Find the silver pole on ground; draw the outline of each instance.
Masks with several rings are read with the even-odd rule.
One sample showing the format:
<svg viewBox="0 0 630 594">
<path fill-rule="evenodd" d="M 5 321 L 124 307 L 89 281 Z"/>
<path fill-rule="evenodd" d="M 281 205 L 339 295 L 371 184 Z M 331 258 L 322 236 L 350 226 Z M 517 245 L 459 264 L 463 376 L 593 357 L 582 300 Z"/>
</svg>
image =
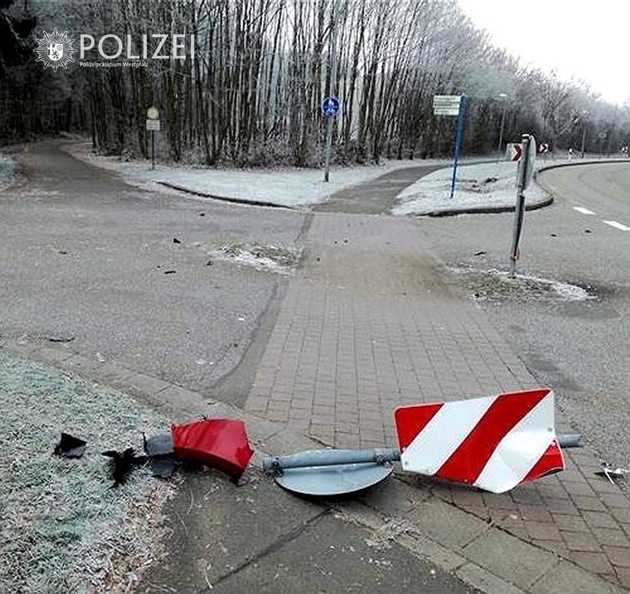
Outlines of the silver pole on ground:
<svg viewBox="0 0 630 594">
<path fill-rule="evenodd" d="M 263 459 L 263 469 L 266 473 L 277 474 L 286 469 L 321 467 L 354 464 L 384 464 L 400 461 L 401 452 L 397 449 L 375 449 L 351 450 L 323 449 L 325 450 L 311 450 L 284 456 L 268 456 Z M 580 441 L 582 436 L 578 434 L 557 435 L 558 445 L 562 448 L 572 448 L 581 447 Z"/>
</svg>

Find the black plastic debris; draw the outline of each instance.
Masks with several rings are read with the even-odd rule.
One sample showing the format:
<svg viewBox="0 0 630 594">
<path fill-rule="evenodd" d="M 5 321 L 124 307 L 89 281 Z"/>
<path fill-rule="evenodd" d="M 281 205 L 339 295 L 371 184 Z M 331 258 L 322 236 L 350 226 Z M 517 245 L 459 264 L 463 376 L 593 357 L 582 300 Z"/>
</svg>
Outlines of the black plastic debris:
<svg viewBox="0 0 630 594">
<path fill-rule="evenodd" d="M 176 244 L 181 244 L 181 241 L 179 239 L 175 238 L 173 238 L 173 243 Z"/>
<path fill-rule="evenodd" d="M 84 440 L 62 432 L 60 442 L 54 447 L 54 454 L 60 456 L 67 458 L 81 458 L 85 452 L 87 444 Z"/>
<path fill-rule="evenodd" d="M 212 260 L 208 260 L 206 264 L 206 266 L 211 266 L 213 265 L 213 261 Z"/>
<path fill-rule="evenodd" d="M 143 432 L 143 445 L 146 455 L 150 457 L 172 455 L 174 452 L 172 436 L 170 433 L 158 434 L 147 439 Z"/>
<path fill-rule="evenodd" d="M 482 250 L 475 253 L 474 256 L 482 256 L 487 254 L 487 252 Z"/>
<path fill-rule="evenodd" d="M 154 477 L 166 479 L 170 478 L 175 472 L 180 464 L 177 460 L 169 456 L 164 457 L 149 458 L 149 462 L 152 474 Z"/>
<path fill-rule="evenodd" d="M 113 487 L 118 487 L 126 482 L 130 473 L 134 468 L 147 462 L 147 456 L 137 456 L 133 448 L 127 448 L 122 453 L 113 450 L 102 452 L 102 455 L 111 458 L 111 475 L 114 482 Z"/>
<path fill-rule="evenodd" d="M 177 272 L 174 270 L 168 270 L 164 271 L 164 274 L 167 275 L 171 274 L 175 274 Z"/>
<path fill-rule="evenodd" d="M 75 336 L 69 337 L 60 337 L 53 336 L 51 337 L 47 337 L 47 340 L 52 343 L 69 343 L 75 340 Z"/>
<path fill-rule="evenodd" d="M 166 434 L 158 434 L 147 439 L 143 432 L 143 445 L 146 456 L 147 455 L 153 476 L 160 478 L 169 478 L 173 475 L 180 463 L 175 459 L 172 436 L 170 433 Z"/>
<path fill-rule="evenodd" d="M 592 233 L 591 229 L 585 229 L 585 231 L 583 231 L 587 234 L 591 234 Z"/>
</svg>

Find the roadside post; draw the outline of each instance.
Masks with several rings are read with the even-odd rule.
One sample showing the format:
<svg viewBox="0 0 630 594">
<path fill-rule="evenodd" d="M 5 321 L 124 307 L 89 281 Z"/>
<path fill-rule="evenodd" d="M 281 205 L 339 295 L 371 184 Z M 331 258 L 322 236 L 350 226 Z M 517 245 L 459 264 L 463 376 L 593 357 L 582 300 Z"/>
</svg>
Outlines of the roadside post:
<svg viewBox="0 0 630 594">
<path fill-rule="evenodd" d="M 450 196 L 451 200 L 454 196 L 457 175 L 457 171 L 463 140 L 464 128 L 467 103 L 467 97 L 464 95 L 436 95 L 433 100 L 434 116 L 457 116 L 457 121 L 455 137 L 453 175 L 451 185 Z"/>
<path fill-rule="evenodd" d="M 147 109 L 146 130 L 151 132 L 151 153 L 152 165 L 151 169 L 154 170 L 155 168 L 155 132 L 160 130 L 159 110 L 156 107 L 152 106 Z"/>
<path fill-rule="evenodd" d="M 336 2 L 332 2 L 331 9 L 330 53 L 329 90 L 330 95 L 322 100 L 321 107 L 322 113 L 327 120 L 326 131 L 325 158 L 325 166 L 324 181 L 329 183 L 330 166 L 330 162 L 332 146 L 333 120 L 338 114 L 340 107 L 340 101 L 335 95 L 336 90 L 335 86 L 337 75 L 337 26 L 335 10 L 336 8 Z"/>
<path fill-rule="evenodd" d="M 523 135 L 523 141 L 520 150 L 515 150 L 515 155 L 518 155 L 518 159 L 517 180 L 517 188 L 513 235 L 511 254 L 511 277 L 515 279 L 516 273 L 516 263 L 520 254 L 519 245 L 524 221 L 525 207 L 525 191 L 531 182 L 533 176 L 537 147 L 535 138 L 531 135 Z"/>
<path fill-rule="evenodd" d="M 324 181 L 328 182 L 329 178 L 331 151 L 333 120 L 338 114 L 340 107 L 340 103 L 338 97 L 330 96 L 324 99 L 321 104 L 321 109 L 322 113 L 327 119 L 326 138 L 325 161 L 325 168 Z"/>
</svg>

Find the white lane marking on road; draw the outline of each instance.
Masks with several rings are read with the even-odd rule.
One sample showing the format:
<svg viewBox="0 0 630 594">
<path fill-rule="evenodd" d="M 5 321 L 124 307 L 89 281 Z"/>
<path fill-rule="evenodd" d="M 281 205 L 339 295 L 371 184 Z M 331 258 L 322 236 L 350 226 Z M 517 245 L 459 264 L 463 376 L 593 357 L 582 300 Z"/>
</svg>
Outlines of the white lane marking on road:
<svg viewBox="0 0 630 594">
<path fill-rule="evenodd" d="M 595 212 L 583 207 L 573 207 L 574 210 L 582 214 L 587 215 L 595 215 Z"/>
<path fill-rule="evenodd" d="M 624 225 L 615 221 L 608 221 L 604 220 L 603 222 L 608 225 L 617 229 L 624 231 L 630 231 L 630 227 Z"/>
</svg>

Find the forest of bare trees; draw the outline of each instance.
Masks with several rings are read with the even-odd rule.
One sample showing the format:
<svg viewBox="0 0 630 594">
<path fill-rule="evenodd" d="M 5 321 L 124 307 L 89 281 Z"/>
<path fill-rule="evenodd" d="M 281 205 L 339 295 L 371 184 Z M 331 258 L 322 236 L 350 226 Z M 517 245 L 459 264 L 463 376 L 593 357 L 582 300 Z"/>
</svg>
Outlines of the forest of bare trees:
<svg viewBox="0 0 630 594">
<path fill-rule="evenodd" d="M 320 166 L 326 124 L 318 108 L 323 97 L 331 93 L 339 96 L 343 109 L 333 128 L 334 160 L 346 163 L 376 161 L 382 158 L 421 158 L 448 153 L 452 144 L 453 119 L 432 116 L 433 94 L 465 94 L 470 98 L 465 141 L 465 153 L 486 153 L 497 149 L 501 116 L 506 113 L 505 141 L 518 140 L 522 132 L 533 132 L 539 140 L 558 148 L 580 147 L 584 130 L 590 152 L 615 152 L 630 141 L 630 109 L 609 105 L 584 84 L 526 67 L 498 47 L 464 15 L 455 0 L 0 0 L 0 141 L 9 142 L 67 131 L 89 133 L 96 147 L 104 153 L 147 157 L 146 107 L 154 104 L 162 111 L 161 156 L 166 159 L 211 165 L 223 163 L 245 166 L 276 164 Z M 77 37 L 79 33 L 131 35 L 161 31 L 195 36 L 196 59 L 149 60 L 143 68 L 78 68 L 76 64 L 56 72 L 35 63 L 31 52 L 37 32 L 55 27 Z"/>
</svg>

